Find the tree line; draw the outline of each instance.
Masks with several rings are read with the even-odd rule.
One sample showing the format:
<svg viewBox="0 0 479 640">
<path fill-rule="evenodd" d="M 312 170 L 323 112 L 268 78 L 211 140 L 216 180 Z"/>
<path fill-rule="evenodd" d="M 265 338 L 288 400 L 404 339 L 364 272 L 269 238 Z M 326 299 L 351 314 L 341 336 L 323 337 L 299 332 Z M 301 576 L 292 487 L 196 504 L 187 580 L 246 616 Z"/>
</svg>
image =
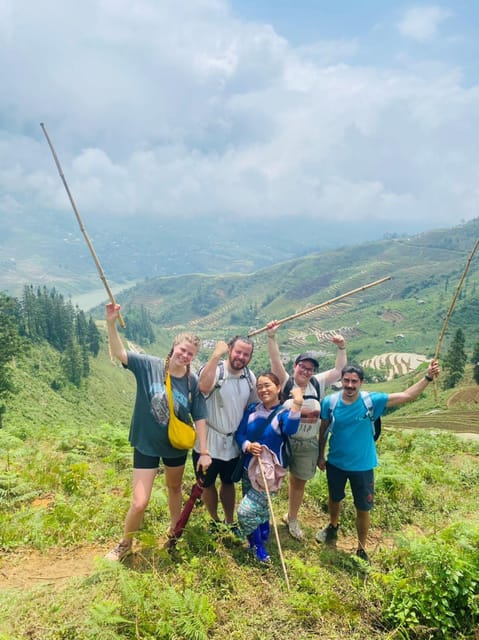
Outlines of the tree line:
<svg viewBox="0 0 479 640">
<path fill-rule="evenodd" d="M 26 351 L 29 344 L 47 342 L 61 354 L 61 366 L 64 379 L 76 386 L 80 386 L 82 379 L 88 377 L 90 370 L 90 356 L 96 357 L 100 349 L 100 334 L 92 317 L 87 318 L 84 312 L 54 289 L 36 288 L 30 285 L 24 287 L 22 298 L 18 299 L 0 292 L 0 426 L 2 416 L 5 411 L 5 400 L 13 390 L 8 366 L 14 357 Z M 63 384 L 57 379 L 51 386 L 58 388 Z"/>
</svg>

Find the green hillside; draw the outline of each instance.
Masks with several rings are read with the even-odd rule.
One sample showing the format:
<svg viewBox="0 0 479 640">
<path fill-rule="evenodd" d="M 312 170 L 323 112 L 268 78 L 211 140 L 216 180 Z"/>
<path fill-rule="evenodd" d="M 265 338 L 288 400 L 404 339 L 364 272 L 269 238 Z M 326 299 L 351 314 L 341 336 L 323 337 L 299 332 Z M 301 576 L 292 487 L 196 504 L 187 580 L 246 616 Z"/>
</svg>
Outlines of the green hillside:
<svg viewBox="0 0 479 640">
<path fill-rule="evenodd" d="M 315 543 L 315 532 L 327 524 L 327 485 L 320 471 L 308 484 L 300 518 L 307 537 L 302 544 L 292 539 L 280 519 L 287 507 L 287 479 L 276 499 L 274 509 L 282 555 L 291 587 L 287 589 L 276 538 L 270 541 L 271 567 L 259 566 L 227 531 L 212 537 L 205 509 L 198 503 L 174 552 L 165 549 L 168 512 L 164 477 L 160 470 L 134 554 L 123 564 L 111 566 L 101 558 L 118 539 L 131 495 L 131 450 L 126 437 L 135 393 L 133 376 L 109 358 L 103 321 L 97 322 L 103 338 L 99 356 L 91 359 L 91 373 L 78 387 L 54 385 L 60 370 L 60 355 L 47 345 L 33 345 L 15 360 L 11 369 L 14 395 L 8 399 L 0 439 L 0 640 L 244 640 L 274 640 L 322 638 L 326 640 L 476 640 L 479 621 L 479 522 L 476 503 L 479 490 L 479 441 L 470 434 L 463 438 L 449 431 L 478 433 L 479 386 L 473 383 L 470 362 L 459 388 L 444 391 L 439 384 L 436 398 L 432 386 L 415 402 L 385 416 L 378 450 L 381 464 L 376 473 L 376 494 L 369 543 L 371 567 L 355 558 L 355 515 L 350 493 L 346 497 L 336 551 Z M 156 342 L 146 349 L 165 355 L 178 328 L 189 326 L 207 340 L 247 330 L 391 274 L 393 280 L 355 296 L 321 314 L 288 325 L 279 330 L 282 351 L 290 356 L 306 345 L 321 351 L 323 367 L 334 357 L 324 330 L 341 329 L 348 337 L 348 352 L 358 359 L 397 349 L 432 354 L 464 264 L 479 232 L 479 220 L 446 233 L 436 232 L 405 241 L 400 239 L 373 243 L 326 254 L 315 254 L 246 276 L 195 276 L 153 279 L 137 287 L 122 300 L 127 323 L 129 305 L 145 304 L 155 320 Z M 449 335 L 459 326 L 464 330 L 468 351 L 478 341 L 477 256 L 451 319 Z M 422 375 L 419 370 L 367 388 L 393 391 L 405 388 Z M 267 365 L 264 336 L 256 341 L 254 370 Z M 183 488 L 185 500 L 195 479 L 188 459 Z M 205 342 L 196 365 L 206 360 L 212 348 Z"/>
<path fill-rule="evenodd" d="M 149 279 L 119 296 L 127 320 L 129 307 L 142 304 L 147 308 L 158 328 L 158 337 L 171 336 L 181 327 L 193 328 L 201 337 L 218 339 L 264 326 L 270 319 L 280 319 L 338 296 L 390 275 L 390 281 L 347 298 L 326 310 L 322 310 L 285 325 L 278 335 L 283 351 L 292 354 L 306 346 L 320 350 L 329 347 L 328 330 L 340 330 L 346 335 L 355 358 L 363 360 L 386 351 L 404 351 L 420 353 L 429 356 L 434 353 L 443 322 L 469 255 L 479 234 L 479 218 L 450 230 L 425 233 L 409 238 L 394 238 L 310 255 L 273 266 L 248 275 L 243 274 L 212 276 L 197 274 Z M 470 340 L 479 335 L 479 255 L 475 255 L 449 324 L 449 336 L 460 325 Z M 260 350 L 264 345 L 263 337 L 257 339 Z M 104 310 L 97 310 L 99 318 Z"/>
<path fill-rule="evenodd" d="M 479 443 L 463 440 L 440 429 L 449 418 L 452 398 L 471 389 L 470 371 L 462 388 L 440 393 L 436 404 L 431 387 L 417 402 L 385 419 L 379 450 L 381 465 L 377 472 L 377 493 L 370 538 L 371 568 L 355 558 L 354 511 L 350 495 L 346 499 L 337 551 L 327 550 L 314 541 L 315 532 L 327 522 L 327 490 L 324 474 L 318 473 L 308 485 L 301 518 L 307 539 L 302 544 L 291 539 L 280 520 L 287 503 L 287 489 L 284 485 L 275 504 L 278 533 L 290 585 L 287 590 L 276 541 L 270 542 L 271 567 L 259 566 L 228 532 L 211 538 L 206 511 L 198 504 L 174 553 L 163 548 L 168 517 L 163 474 L 159 475 L 134 554 L 121 566 L 106 564 L 101 557 L 118 538 L 131 493 L 131 451 L 126 437 L 134 390 L 132 375 L 111 362 L 104 341 L 98 358 L 92 360 L 92 375 L 79 387 L 53 391 L 50 381 L 58 375 L 58 357 L 50 347 L 34 347 L 14 364 L 13 376 L 17 392 L 9 405 L 0 438 L 0 640 L 116 640 L 124 639 L 239 640 L 248 637 L 266 640 L 325 638 L 336 640 L 392 639 L 475 640 L 479 615 L 479 522 L 477 518 Z M 414 373 L 381 386 L 392 391 L 412 382 Z M 477 393 L 459 407 L 471 417 L 477 413 Z M 411 422 L 429 415 L 427 431 L 404 430 Z M 183 491 L 186 499 L 194 477 L 188 461 Z"/>
</svg>

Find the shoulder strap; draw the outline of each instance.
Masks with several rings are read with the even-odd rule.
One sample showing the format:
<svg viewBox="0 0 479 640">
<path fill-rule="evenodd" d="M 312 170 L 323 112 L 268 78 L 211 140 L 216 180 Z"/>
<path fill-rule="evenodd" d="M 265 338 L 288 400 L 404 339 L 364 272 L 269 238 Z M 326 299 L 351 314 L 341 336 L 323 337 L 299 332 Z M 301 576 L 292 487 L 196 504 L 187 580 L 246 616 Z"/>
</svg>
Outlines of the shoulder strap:
<svg viewBox="0 0 479 640">
<path fill-rule="evenodd" d="M 361 390 L 361 396 L 364 403 L 368 412 L 369 418 L 370 416 L 371 421 L 374 421 L 374 410 L 372 401 L 369 393 L 366 391 Z"/>
<path fill-rule="evenodd" d="M 253 441 L 257 440 L 264 432 L 266 428 L 272 421 L 279 411 L 283 409 L 283 405 L 281 404 L 273 411 L 272 411 L 264 421 L 257 425 L 257 427 L 253 434 L 251 434 L 250 440 Z M 252 413 L 259 403 L 251 403 L 248 407 L 248 412 Z"/>
<path fill-rule="evenodd" d="M 212 395 L 215 390 L 220 390 L 224 382 L 225 378 L 225 367 L 223 359 L 217 365 L 219 373 L 218 374 L 218 378 L 213 388 L 209 394 L 204 398 L 208 399 Z M 241 374 L 240 379 L 246 379 L 249 387 L 250 394 L 254 387 L 252 380 L 251 375 L 249 368 L 245 365 L 243 374 Z"/>
<path fill-rule="evenodd" d="M 375 419 L 374 414 L 374 407 L 369 392 L 365 391 L 361 391 L 361 396 L 364 403 L 367 409 L 369 417 L 371 421 L 374 440 L 378 439 L 381 433 L 381 416 Z"/>
<path fill-rule="evenodd" d="M 340 393 L 339 391 L 328 396 L 329 400 L 329 424 L 324 435 L 332 434 L 334 421 L 334 411 L 338 402 Z"/>
<path fill-rule="evenodd" d="M 244 368 L 244 373 L 240 377 L 246 379 L 251 393 L 254 387 L 252 380 L 250 369 L 246 365 Z"/>
<path fill-rule="evenodd" d="M 314 399 L 320 401 L 320 385 L 317 379 L 313 376 L 309 379 L 314 388 L 316 393 L 316 395 L 307 394 L 303 396 L 303 399 Z M 293 376 L 289 376 L 289 377 L 283 389 L 284 398 L 285 400 L 291 397 L 291 391 L 294 385 L 294 380 Z"/>
</svg>

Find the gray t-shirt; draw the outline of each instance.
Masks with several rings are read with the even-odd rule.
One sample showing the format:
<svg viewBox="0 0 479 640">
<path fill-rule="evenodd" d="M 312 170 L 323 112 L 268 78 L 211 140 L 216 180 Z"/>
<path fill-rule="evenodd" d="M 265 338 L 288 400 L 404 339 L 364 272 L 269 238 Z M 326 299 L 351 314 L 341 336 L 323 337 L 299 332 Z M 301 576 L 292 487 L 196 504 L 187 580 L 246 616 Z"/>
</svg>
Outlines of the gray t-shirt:
<svg viewBox="0 0 479 640">
<path fill-rule="evenodd" d="M 256 379 L 253 373 L 249 371 L 250 379 L 249 383 L 243 369 L 237 373 L 230 373 L 225 360 L 223 364 L 224 374 L 220 389 L 215 388 L 206 399 L 208 415 L 207 420 L 207 446 L 211 457 L 225 461 L 231 460 L 239 456 L 240 451 L 234 436 L 243 416 L 245 408 L 251 403 L 257 401 L 256 386 Z M 220 367 L 216 367 L 215 385 L 219 379 Z M 196 445 L 194 450 L 199 451 Z"/>
<path fill-rule="evenodd" d="M 160 358 L 128 351 L 128 361 L 126 367 L 135 375 L 137 386 L 135 404 L 130 427 L 129 440 L 132 446 L 145 455 L 172 458 L 183 456 L 185 451 L 173 448 L 169 442 L 167 428 L 169 417 L 168 403 L 165 391 L 164 380 L 164 363 Z M 176 415 L 184 420 L 189 413 L 194 421 L 206 418 L 206 405 L 205 400 L 198 388 L 196 375 L 190 374 L 189 381 L 186 375 L 178 378 L 171 375 L 172 389 Z M 158 417 L 158 422 L 152 412 L 152 399 L 155 412 Z"/>
</svg>

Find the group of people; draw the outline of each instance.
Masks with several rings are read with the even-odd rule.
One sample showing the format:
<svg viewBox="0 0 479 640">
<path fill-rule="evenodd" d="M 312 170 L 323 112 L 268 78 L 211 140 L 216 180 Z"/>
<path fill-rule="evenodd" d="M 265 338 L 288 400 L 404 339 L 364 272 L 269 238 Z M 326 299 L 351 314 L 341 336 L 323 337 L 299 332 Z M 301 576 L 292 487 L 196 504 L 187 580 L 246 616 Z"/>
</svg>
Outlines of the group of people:
<svg viewBox="0 0 479 640">
<path fill-rule="evenodd" d="M 344 336 L 337 334 L 331 339 L 338 349 L 334 368 L 320 373 L 318 360 L 312 352 L 301 353 L 295 360 L 292 375 L 287 374 L 275 339 L 279 324 L 271 321 L 267 327 L 271 371 L 255 376 L 248 366 L 255 346 L 249 338 L 241 336 L 217 343 L 208 361 L 196 377 L 189 368 L 200 347 L 199 337 L 188 333 L 178 334 L 166 359 L 125 350 L 118 332 L 119 305 L 107 304 L 106 319 L 111 354 L 136 376 L 137 390 L 129 437 L 133 450 L 133 493 L 120 542 L 105 557 L 117 562 L 131 553 L 134 534 L 140 529 L 161 459 L 167 488 L 170 522 L 167 534 L 172 537 L 182 509 L 182 482 L 188 450 L 172 448 L 168 438 L 169 409 L 167 379 L 171 384 L 175 416 L 190 416 L 197 431 L 192 455 L 195 472 L 203 478 L 202 500 L 212 520 L 212 527 L 225 526 L 248 540 L 250 548 L 260 562 L 270 561 L 266 545 L 269 535 L 268 493 L 273 497 L 280 483 L 273 480 L 270 491 L 265 486 L 261 460 L 266 453 L 273 468 L 284 469 L 289 442 L 289 495 L 288 510 L 283 519 L 292 537 L 301 540 L 305 537 L 298 518 L 307 482 L 318 468 L 327 473 L 330 524 L 315 536 L 319 543 L 336 544 L 341 506 L 349 480 L 356 510 L 357 555 L 367 562 L 366 544 L 374 498 L 374 470 L 377 460 L 372 424 L 386 409 L 416 399 L 439 372 L 438 362 L 432 360 L 424 377 L 403 392 L 390 394 L 371 392 L 372 413 L 366 406 L 361 391 L 364 375 L 362 367 L 348 364 Z M 239 464 L 242 468 L 242 499 L 237 509 L 234 479 Z M 336 381 L 342 384 L 334 403 L 325 390 Z M 259 465 L 263 481 L 257 471 Z"/>
</svg>

